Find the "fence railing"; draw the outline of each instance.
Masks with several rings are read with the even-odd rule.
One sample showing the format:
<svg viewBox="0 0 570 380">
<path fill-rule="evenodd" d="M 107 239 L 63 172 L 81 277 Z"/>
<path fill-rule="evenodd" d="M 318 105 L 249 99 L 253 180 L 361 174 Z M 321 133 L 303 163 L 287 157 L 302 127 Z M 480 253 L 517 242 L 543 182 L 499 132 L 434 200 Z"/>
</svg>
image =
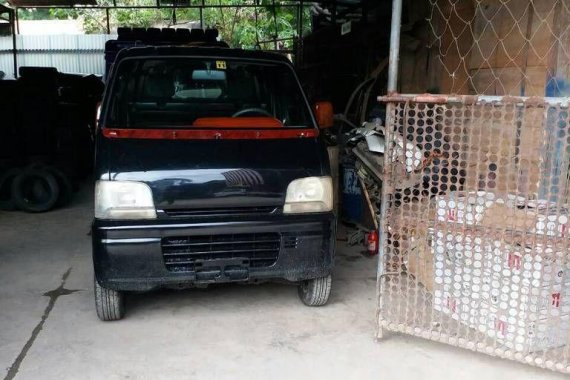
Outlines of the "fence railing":
<svg viewBox="0 0 570 380">
<path fill-rule="evenodd" d="M 570 374 L 570 251 L 567 173 L 570 151 L 570 124 L 567 99 L 550 99 L 503 97 L 488 98 L 473 96 L 415 96 L 397 95 L 382 98 L 388 104 L 386 156 L 391 158 L 384 169 L 383 193 L 387 206 L 383 214 L 382 234 L 385 238 L 379 265 L 379 328 L 413 335 Z"/>
</svg>

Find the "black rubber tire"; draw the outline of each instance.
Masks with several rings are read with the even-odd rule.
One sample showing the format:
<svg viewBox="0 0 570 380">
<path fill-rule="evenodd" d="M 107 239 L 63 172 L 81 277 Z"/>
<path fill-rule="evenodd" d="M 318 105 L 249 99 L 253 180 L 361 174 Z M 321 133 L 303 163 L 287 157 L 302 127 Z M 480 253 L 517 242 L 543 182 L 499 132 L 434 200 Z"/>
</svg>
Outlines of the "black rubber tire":
<svg viewBox="0 0 570 380">
<path fill-rule="evenodd" d="M 331 292 L 332 282 L 332 277 L 330 275 L 324 277 L 302 281 L 298 286 L 298 295 L 303 303 L 308 306 L 322 306 L 327 303 Z"/>
<path fill-rule="evenodd" d="M 124 293 L 102 287 L 94 276 L 94 293 L 96 312 L 99 319 L 103 321 L 110 321 L 119 320 L 123 318 L 125 312 L 124 299 Z"/>
<path fill-rule="evenodd" d="M 72 183 L 68 176 L 63 172 L 54 166 L 46 166 L 44 169 L 52 174 L 56 178 L 59 188 L 59 196 L 57 201 L 55 205 L 57 207 L 62 207 L 70 203 L 73 197 L 74 192 L 74 188 Z"/>
<path fill-rule="evenodd" d="M 4 172 L 0 177 L 0 210 L 8 211 L 12 211 L 18 209 L 13 199 L 11 186 L 14 180 L 17 176 L 21 174 L 21 169 L 17 168 L 12 168 Z"/>
<path fill-rule="evenodd" d="M 12 192 L 12 197 L 15 204 L 19 209 L 29 212 L 44 212 L 49 210 L 55 206 L 59 196 L 59 185 L 54 175 L 44 169 L 36 168 L 32 168 L 24 171 L 14 179 L 11 186 Z"/>
</svg>

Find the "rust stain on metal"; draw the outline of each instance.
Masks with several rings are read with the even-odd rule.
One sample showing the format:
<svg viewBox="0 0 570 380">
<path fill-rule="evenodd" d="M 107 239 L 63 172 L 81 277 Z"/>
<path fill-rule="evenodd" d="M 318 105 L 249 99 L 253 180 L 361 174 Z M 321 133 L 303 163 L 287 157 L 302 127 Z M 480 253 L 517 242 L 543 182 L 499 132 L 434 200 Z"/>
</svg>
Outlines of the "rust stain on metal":
<svg viewBox="0 0 570 380">
<path fill-rule="evenodd" d="M 543 107 L 548 105 L 544 98 L 538 97 L 531 97 L 527 99 L 526 98 L 525 105 L 528 106 Z"/>
<path fill-rule="evenodd" d="M 442 104 L 451 104 L 458 103 L 467 105 L 484 104 L 512 104 L 532 106 L 536 107 L 552 105 L 552 102 L 548 102 L 546 98 L 540 97 L 495 96 L 473 95 L 428 94 L 414 94 L 410 95 L 404 94 L 400 94 L 396 92 L 389 92 L 386 96 L 378 96 L 377 101 L 384 103 L 402 103 L 406 102 L 413 103 Z M 561 99 L 559 103 L 563 103 Z"/>
</svg>

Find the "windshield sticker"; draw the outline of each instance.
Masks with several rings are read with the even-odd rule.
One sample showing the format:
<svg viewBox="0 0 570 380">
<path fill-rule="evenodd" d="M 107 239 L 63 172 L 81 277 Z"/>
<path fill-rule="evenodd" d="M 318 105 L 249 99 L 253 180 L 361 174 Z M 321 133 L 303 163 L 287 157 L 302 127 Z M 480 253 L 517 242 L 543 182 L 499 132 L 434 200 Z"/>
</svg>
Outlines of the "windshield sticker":
<svg viewBox="0 0 570 380">
<path fill-rule="evenodd" d="M 220 70 L 226 70 L 226 61 L 218 61 L 220 60 L 216 61 L 216 68 Z"/>
</svg>

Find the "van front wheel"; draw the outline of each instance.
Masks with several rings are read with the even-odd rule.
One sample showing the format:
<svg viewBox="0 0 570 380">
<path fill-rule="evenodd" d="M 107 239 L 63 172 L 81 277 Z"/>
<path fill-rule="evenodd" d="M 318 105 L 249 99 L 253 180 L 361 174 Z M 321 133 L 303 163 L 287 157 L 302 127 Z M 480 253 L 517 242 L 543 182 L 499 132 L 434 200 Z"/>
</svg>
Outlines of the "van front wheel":
<svg viewBox="0 0 570 380">
<path fill-rule="evenodd" d="M 118 291 L 102 287 L 94 277 L 94 289 L 96 312 L 100 320 L 107 321 L 120 320 L 124 315 L 125 308 L 124 305 L 124 294 Z"/>
<path fill-rule="evenodd" d="M 328 276 L 302 281 L 298 286 L 298 293 L 300 298 L 305 305 L 310 306 L 321 306 L 326 304 L 329 298 L 331 290 L 332 280 L 330 273 Z"/>
</svg>

